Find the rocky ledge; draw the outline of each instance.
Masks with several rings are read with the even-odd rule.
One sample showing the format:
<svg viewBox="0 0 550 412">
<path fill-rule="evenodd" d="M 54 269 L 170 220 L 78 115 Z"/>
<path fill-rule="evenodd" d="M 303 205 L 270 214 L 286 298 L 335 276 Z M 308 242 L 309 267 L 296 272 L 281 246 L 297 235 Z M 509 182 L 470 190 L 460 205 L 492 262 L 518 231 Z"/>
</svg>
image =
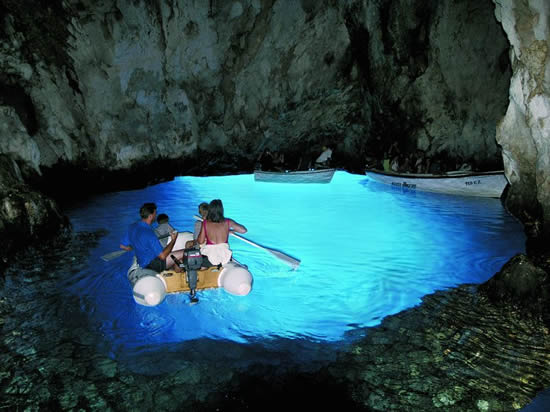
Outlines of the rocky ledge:
<svg viewBox="0 0 550 412">
<path fill-rule="evenodd" d="M 0 266 L 4 266 L 9 262 L 16 250 L 22 250 L 28 245 L 34 242 L 43 242 L 60 235 L 70 229 L 70 222 L 60 209 L 55 201 L 32 187 L 23 181 L 21 169 L 18 165 L 10 156 L 0 155 L 0 231 L 2 235 L 0 239 Z"/>
</svg>

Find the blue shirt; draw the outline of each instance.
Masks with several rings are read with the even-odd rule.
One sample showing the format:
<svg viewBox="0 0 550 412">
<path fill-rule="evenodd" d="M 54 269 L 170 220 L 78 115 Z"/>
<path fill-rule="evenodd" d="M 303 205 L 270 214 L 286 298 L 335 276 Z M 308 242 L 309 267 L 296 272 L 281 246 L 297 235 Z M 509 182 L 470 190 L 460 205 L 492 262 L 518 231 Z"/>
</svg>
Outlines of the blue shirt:
<svg viewBox="0 0 550 412">
<path fill-rule="evenodd" d="M 143 268 L 147 266 L 155 258 L 163 251 L 163 249 L 158 239 L 150 225 L 141 220 L 132 224 L 128 228 L 127 233 L 121 238 L 121 245 L 130 246 L 134 249 L 138 264 Z"/>
</svg>

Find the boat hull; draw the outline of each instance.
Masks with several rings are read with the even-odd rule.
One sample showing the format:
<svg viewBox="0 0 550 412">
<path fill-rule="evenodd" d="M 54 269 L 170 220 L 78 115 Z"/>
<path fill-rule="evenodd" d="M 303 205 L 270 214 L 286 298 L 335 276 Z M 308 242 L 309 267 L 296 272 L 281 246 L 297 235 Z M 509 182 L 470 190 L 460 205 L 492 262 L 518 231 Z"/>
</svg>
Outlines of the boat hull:
<svg viewBox="0 0 550 412">
<path fill-rule="evenodd" d="M 456 195 L 496 198 L 500 198 L 508 182 L 503 171 L 483 172 L 450 172 L 444 175 L 418 174 L 402 174 L 376 170 L 367 170 L 366 175 L 376 182 L 411 191 L 415 190 Z"/>
<path fill-rule="evenodd" d="M 277 183 L 330 183 L 336 170 L 337 169 L 320 169 L 316 170 L 281 172 L 276 172 L 262 171 L 258 170 L 254 171 L 254 177 L 255 181 Z"/>
</svg>

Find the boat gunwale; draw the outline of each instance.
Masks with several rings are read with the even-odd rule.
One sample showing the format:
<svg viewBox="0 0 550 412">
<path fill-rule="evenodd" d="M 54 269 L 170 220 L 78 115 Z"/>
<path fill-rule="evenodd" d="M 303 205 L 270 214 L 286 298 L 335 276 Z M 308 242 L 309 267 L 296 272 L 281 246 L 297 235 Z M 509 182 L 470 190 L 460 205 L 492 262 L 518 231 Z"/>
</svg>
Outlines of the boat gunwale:
<svg viewBox="0 0 550 412">
<path fill-rule="evenodd" d="M 400 173 L 385 171 L 377 169 L 367 169 L 366 172 L 367 177 L 369 173 L 382 175 L 390 177 L 400 178 L 421 179 L 449 179 L 464 178 L 480 176 L 488 176 L 504 174 L 504 170 L 495 171 L 481 172 L 469 171 L 459 172 L 461 171 L 452 172 L 449 174 L 430 174 L 408 173 Z"/>
<path fill-rule="evenodd" d="M 325 173 L 327 174 L 331 172 L 333 173 L 338 169 L 332 168 L 328 168 L 330 169 L 320 169 L 301 171 L 281 171 L 283 172 L 272 171 L 254 170 L 254 175 L 259 174 L 273 175 L 288 176 L 296 175 L 311 174 L 316 174 Z"/>
</svg>

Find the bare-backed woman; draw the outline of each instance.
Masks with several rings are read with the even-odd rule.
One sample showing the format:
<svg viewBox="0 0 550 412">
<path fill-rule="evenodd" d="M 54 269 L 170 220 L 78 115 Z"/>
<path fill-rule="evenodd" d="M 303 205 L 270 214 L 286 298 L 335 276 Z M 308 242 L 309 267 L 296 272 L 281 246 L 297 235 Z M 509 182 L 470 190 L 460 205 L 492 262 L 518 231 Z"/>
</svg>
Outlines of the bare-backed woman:
<svg viewBox="0 0 550 412">
<path fill-rule="evenodd" d="M 246 227 L 229 218 L 225 218 L 223 206 L 221 199 L 213 199 L 208 206 L 208 214 L 206 220 L 203 221 L 202 227 L 197 240 L 200 245 L 205 245 L 201 247 L 201 253 L 207 257 L 211 264 L 215 265 L 227 263 L 231 258 L 231 252 L 228 246 L 228 238 L 231 231 L 239 233 L 247 233 Z"/>
</svg>

